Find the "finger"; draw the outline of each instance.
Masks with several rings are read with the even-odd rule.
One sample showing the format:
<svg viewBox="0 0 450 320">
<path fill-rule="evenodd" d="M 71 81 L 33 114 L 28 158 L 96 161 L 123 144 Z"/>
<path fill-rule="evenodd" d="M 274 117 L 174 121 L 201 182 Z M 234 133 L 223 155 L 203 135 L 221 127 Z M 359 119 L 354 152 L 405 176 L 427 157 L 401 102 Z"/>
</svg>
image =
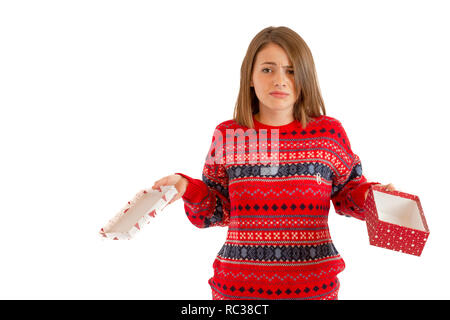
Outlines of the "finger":
<svg viewBox="0 0 450 320">
<path fill-rule="evenodd" d="M 175 194 L 177 195 L 172 199 L 172 203 L 173 202 L 181 198 L 183 196 L 179 193 Z"/>
<path fill-rule="evenodd" d="M 178 180 L 177 176 L 175 175 L 171 175 L 163 178 L 158 181 L 158 186 L 164 186 L 175 185 Z"/>
<path fill-rule="evenodd" d="M 168 177 L 165 177 L 161 179 L 158 181 L 158 186 L 166 185 L 167 183 Z"/>
<path fill-rule="evenodd" d="M 151 188 L 157 189 L 161 191 L 160 187 L 166 185 L 167 185 L 167 178 L 169 177 L 164 177 L 160 179 L 155 182 L 153 187 Z"/>
<path fill-rule="evenodd" d="M 174 202 L 182 197 L 180 193 L 178 193 L 170 200 L 169 204 L 173 203 Z"/>
<path fill-rule="evenodd" d="M 158 191 L 162 192 L 161 189 L 159 185 L 155 183 L 152 187 L 153 190 L 158 190 Z"/>
</svg>

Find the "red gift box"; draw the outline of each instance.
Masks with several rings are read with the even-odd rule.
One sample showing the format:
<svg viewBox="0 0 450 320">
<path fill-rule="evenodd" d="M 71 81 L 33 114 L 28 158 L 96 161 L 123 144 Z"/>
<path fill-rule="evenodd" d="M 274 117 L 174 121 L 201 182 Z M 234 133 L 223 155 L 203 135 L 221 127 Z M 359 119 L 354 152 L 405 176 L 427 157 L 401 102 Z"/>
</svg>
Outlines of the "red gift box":
<svg viewBox="0 0 450 320">
<path fill-rule="evenodd" d="M 398 191 L 387 191 L 382 187 L 378 185 L 372 185 L 369 190 L 364 206 L 366 213 L 365 217 L 370 244 L 376 246 L 413 255 L 420 256 L 429 235 L 429 231 L 420 201 L 418 196 Z"/>
</svg>

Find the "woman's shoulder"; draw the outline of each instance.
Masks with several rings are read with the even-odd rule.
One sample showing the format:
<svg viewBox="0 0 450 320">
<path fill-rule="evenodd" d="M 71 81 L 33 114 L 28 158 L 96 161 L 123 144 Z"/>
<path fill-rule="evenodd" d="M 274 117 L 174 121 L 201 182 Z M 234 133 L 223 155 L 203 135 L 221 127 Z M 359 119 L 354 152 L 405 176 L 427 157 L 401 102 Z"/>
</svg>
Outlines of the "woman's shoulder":
<svg viewBox="0 0 450 320">
<path fill-rule="evenodd" d="M 341 140 L 346 140 L 347 136 L 346 131 L 343 126 L 341 121 L 335 117 L 330 116 L 326 115 L 322 115 L 316 118 L 315 124 L 311 126 L 315 128 L 313 129 L 322 133 L 327 137 L 334 139 Z"/>
<path fill-rule="evenodd" d="M 226 120 L 219 123 L 216 127 L 217 130 L 225 131 L 227 129 L 234 129 L 243 128 L 233 119 L 228 119 L 230 120 Z"/>
<path fill-rule="evenodd" d="M 327 124 L 330 126 L 341 126 L 341 123 L 337 118 L 326 115 L 322 115 L 316 118 L 315 119 L 318 124 L 326 125 Z"/>
</svg>

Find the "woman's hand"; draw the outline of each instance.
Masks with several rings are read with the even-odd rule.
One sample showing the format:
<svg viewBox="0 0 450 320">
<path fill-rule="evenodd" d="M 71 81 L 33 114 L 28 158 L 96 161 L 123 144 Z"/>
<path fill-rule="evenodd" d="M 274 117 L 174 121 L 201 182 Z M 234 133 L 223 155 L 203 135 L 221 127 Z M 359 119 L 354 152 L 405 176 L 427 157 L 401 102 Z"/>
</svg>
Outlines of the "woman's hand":
<svg viewBox="0 0 450 320">
<path fill-rule="evenodd" d="M 387 191 L 394 191 L 397 189 L 395 189 L 393 184 L 391 183 L 384 185 L 383 185 L 379 183 L 375 185 L 379 185 L 382 189 L 383 188 Z M 370 189 L 368 189 L 365 194 L 365 198 L 366 200 L 369 190 Z"/>
<path fill-rule="evenodd" d="M 162 191 L 160 187 L 163 186 L 168 186 L 173 185 L 176 189 L 179 192 L 169 201 L 169 205 L 170 204 L 177 200 L 181 198 L 185 192 L 188 184 L 189 183 L 187 179 L 177 174 L 173 174 L 175 175 L 170 175 L 162 178 L 156 181 L 152 187 L 152 189 Z"/>
</svg>

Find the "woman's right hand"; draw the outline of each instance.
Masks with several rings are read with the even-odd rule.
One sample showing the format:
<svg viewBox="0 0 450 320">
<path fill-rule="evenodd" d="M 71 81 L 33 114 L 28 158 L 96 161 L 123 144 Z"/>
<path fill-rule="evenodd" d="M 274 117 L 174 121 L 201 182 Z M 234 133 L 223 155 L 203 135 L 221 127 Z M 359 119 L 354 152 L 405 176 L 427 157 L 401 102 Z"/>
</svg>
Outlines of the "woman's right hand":
<svg viewBox="0 0 450 320">
<path fill-rule="evenodd" d="M 176 189 L 179 192 L 169 201 L 169 205 L 170 204 L 177 200 L 181 198 L 185 192 L 187 188 L 188 183 L 189 183 L 187 179 L 177 174 L 173 174 L 175 175 L 170 175 L 162 178 L 156 181 L 152 187 L 152 189 L 162 191 L 160 187 L 163 186 L 168 186 L 173 185 Z"/>
</svg>

